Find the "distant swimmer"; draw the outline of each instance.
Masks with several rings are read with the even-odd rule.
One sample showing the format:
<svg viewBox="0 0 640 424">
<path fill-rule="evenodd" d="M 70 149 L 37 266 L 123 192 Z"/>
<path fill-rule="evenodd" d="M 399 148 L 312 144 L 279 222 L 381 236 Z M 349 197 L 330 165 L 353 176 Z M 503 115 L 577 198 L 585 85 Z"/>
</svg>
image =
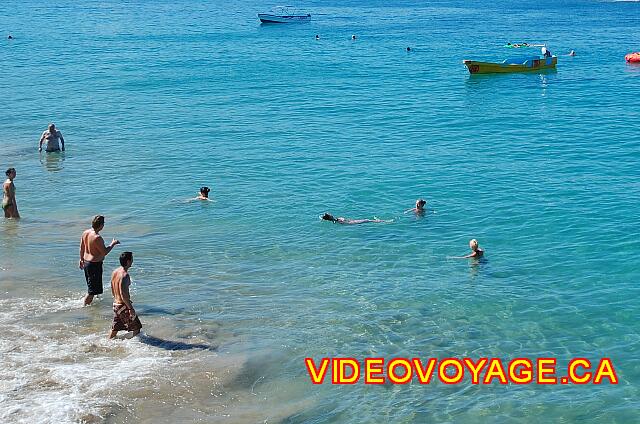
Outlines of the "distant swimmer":
<svg viewBox="0 0 640 424">
<path fill-rule="evenodd" d="M 315 35 L 315 39 L 318 40 L 320 39 L 320 36 L 319 35 Z"/>
<path fill-rule="evenodd" d="M 114 339 L 119 331 L 131 331 L 132 333 L 130 337 L 134 337 L 139 334 L 142 325 L 132 305 L 129 289 L 131 283 L 131 279 L 128 271 L 131 267 L 133 263 L 133 252 L 124 252 L 119 256 L 119 261 L 121 266 L 113 271 L 111 279 L 111 290 L 114 298 L 113 303 L 113 312 L 114 314 L 111 329 L 108 338 Z"/>
<path fill-rule="evenodd" d="M 576 54 L 574 50 L 571 50 L 568 55 L 569 56 L 576 56 Z"/>
<path fill-rule="evenodd" d="M 46 148 L 46 152 L 55 152 L 60 150 L 64 151 L 65 149 L 64 139 L 61 132 L 55 128 L 55 124 L 51 123 L 48 127 L 48 129 L 43 132 L 40 140 L 39 141 L 39 151 L 42 151 L 42 145 L 45 139 L 47 143 Z"/>
<path fill-rule="evenodd" d="M 415 207 L 411 209 L 409 209 L 404 212 L 405 214 L 411 212 L 415 213 L 417 215 L 424 215 L 425 212 L 426 200 L 422 199 L 418 199 L 417 201 L 416 199 Z"/>
<path fill-rule="evenodd" d="M 7 40 L 13 40 L 14 38 L 10 33 L 7 38 L 9 39 Z"/>
<path fill-rule="evenodd" d="M 473 239 L 469 241 L 469 247 L 470 247 L 472 251 L 467 255 L 458 258 L 462 259 L 471 258 L 478 259 L 484 256 L 484 250 L 480 248 L 477 239 Z"/>
<path fill-rule="evenodd" d="M 203 200 L 210 201 L 209 196 L 210 189 L 206 186 L 204 186 L 200 188 L 200 191 L 198 197 L 195 198 L 195 200 Z"/>
<path fill-rule="evenodd" d="M 104 227 L 104 216 L 98 215 L 92 219 L 92 228 L 84 231 L 81 237 L 79 253 L 80 253 L 79 268 L 84 270 L 85 277 L 88 289 L 88 292 L 84 299 L 84 304 L 89 305 L 92 303 L 94 296 L 103 293 L 103 283 L 102 279 L 103 269 L 103 262 L 105 258 L 116 245 L 120 244 L 119 240 L 113 239 L 109 246 L 105 246 L 103 238 L 99 233 Z"/>
<path fill-rule="evenodd" d="M 356 35 L 352 35 L 351 38 L 352 40 L 356 40 Z"/>
<path fill-rule="evenodd" d="M 2 207 L 4 214 L 5 218 L 13 218 L 17 219 L 20 218 L 17 206 L 16 197 L 15 198 L 16 189 L 13 181 L 17 174 L 15 168 L 10 168 L 6 170 L 7 180 L 3 184 L 3 192 Z"/>
<path fill-rule="evenodd" d="M 552 52 L 551 54 L 550 50 L 545 47 L 542 47 L 541 50 L 542 55 L 546 58 L 551 57 L 552 57 Z"/>
<path fill-rule="evenodd" d="M 410 47 L 406 47 L 406 51 L 409 52 L 411 51 L 411 48 Z"/>
<path fill-rule="evenodd" d="M 335 223 L 345 225 L 354 225 L 368 223 L 390 223 L 394 220 L 381 220 L 376 218 L 374 219 L 359 219 L 355 220 L 342 217 L 335 218 L 330 213 L 326 213 L 321 216 L 321 219 Z"/>
</svg>

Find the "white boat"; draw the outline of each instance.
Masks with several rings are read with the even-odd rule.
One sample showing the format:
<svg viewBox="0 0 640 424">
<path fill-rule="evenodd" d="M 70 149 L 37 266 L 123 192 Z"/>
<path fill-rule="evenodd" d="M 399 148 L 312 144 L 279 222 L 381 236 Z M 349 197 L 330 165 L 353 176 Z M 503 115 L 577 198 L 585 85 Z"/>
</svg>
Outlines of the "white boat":
<svg viewBox="0 0 640 424">
<path fill-rule="evenodd" d="M 262 23 L 280 23 L 303 22 L 307 22 L 311 20 L 311 14 L 302 14 L 296 13 L 295 9 L 291 6 L 276 6 L 268 13 L 259 13 L 258 17 Z"/>
</svg>

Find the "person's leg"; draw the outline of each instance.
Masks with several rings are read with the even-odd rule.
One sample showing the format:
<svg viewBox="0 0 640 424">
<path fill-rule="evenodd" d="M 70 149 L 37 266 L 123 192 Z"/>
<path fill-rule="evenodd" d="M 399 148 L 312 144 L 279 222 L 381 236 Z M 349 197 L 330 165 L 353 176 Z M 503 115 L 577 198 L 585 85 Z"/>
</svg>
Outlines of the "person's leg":
<svg viewBox="0 0 640 424">
<path fill-rule="evenodd" d="M 130 331 L 131 329 L 131 335 L 127 338 L 132 338 L 138 335 L 139 334 L 142 327 L 142 325 L 140 321 L 138 316 L 136 316 L 134 320 L 130 323 L 129 328 Z"/>
<path fill-rule="evenodd" d="M 111 330 L 109 334 L 108 339 L 112 339 L 115 338 L 118 332 L 117 330 Z"/>
<path fill-rule="evenodd" d="M 103 293 L 102 276 L 102 262 L 85 262 L 84 270 L 85 278 L 87 283 L 88 293 L 85 297 L 84 302 L 85 306 L 90 305 L 92 302 L 95 296 Z"/>
</svg>

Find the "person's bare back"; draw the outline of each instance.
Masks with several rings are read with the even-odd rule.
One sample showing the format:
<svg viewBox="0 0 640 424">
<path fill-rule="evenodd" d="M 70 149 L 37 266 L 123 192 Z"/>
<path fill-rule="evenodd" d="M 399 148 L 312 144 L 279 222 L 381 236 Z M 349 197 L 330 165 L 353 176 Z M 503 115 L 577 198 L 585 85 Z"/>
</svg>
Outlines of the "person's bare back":
<svg viewBox="0 0 640 424">
<path fill-rule="evenodd" d="M 84 246 L 83 259 L 84 261 L 93 262 L 100 262 L 104 260 L 108 252 L 103 240 L 102 236 L 93 229 L 88 229 L 83 232 L 81 241 Z"/>
<path fill-rule="evenodd" d="M 113 271 L 111 279 L 111 284 L 112 294 L 114 298 L 113 304 L 117 304 L 126 305 L 129 309 L 133 309 L 131 304 L 129 291 L 130 281 L 130 277 L 127 271 L 122 267 L 120 267 Z"/>
</svg>

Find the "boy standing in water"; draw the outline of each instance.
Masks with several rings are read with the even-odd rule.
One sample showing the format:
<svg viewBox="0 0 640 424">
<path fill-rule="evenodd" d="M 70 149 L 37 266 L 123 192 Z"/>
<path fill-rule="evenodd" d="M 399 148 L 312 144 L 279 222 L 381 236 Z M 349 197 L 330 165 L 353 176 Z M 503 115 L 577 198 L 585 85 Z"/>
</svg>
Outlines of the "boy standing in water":
<svg viewBox="0 0 640 424">
<path fill-rule="evenodd" d="M 131 337 L 138 335 L 142 325 L 134 309 L 130 298 L 129 287 L 131 283 L 130 277 L 128 271 L 133 262 L 133 256 L 132 252 L 124 252 L 119 256 L 120 267 L 113 271 L 111 279 L 111 288 L 114 299 L 113 304 L 113 308 L 114 316 L 110 333 L 108 337 L 114 339 L 118 332 L 124 330 L 133 332 Z"/>
</svg>

